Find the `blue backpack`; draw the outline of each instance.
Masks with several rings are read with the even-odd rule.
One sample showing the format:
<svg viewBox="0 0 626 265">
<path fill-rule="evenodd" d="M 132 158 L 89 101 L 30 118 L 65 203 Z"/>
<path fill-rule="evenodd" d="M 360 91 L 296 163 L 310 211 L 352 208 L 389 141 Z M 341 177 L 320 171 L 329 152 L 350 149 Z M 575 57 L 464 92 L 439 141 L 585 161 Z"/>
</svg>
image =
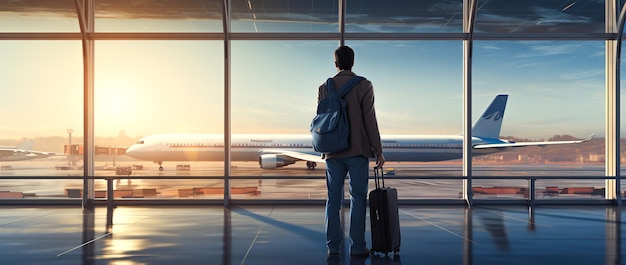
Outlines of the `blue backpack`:
<svg viewBox="0 0 626 265">
<path fill-rule="evenodd" d="M 349 148 L 349 124 L 348 120 L 345 100 L 343 98 L 350 90 L 364 78 L 359 76 L 355 76 L 345 84 L 337 91 L 335 85 L 333 78 L 326 79 L 326 87 L 328 96 L 319 101 L 317 108 L 317 114 L 311 122 L 310 131 L 312 135 L 313 145 L 315 151 L 327 154 L 343 151 Z"/>
</svg>

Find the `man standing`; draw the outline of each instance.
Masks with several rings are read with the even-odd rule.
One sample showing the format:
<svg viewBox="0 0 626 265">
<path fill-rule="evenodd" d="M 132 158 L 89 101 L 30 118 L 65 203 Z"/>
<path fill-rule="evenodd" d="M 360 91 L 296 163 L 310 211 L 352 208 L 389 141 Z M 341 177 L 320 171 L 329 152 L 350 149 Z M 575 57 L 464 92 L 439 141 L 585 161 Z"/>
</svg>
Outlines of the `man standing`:
<svg viewBox="0 0 626 265">
<path fill-rule="evenodd" d="M 370 81 L 364 79 L 353 87 L 344 97 L 347 108 L 347 114 L 350 126 L 349 143 L 349 149 L 340 152 L 322 155 L 326 162 L 326 176 L 328 195 L 325 212 L 326 218 L 326 228 L 328 253 L 335 256 L 339 253 L 343 239 L 343 233 L 340 218 L 340 212 L 342 205 L 344 185 L 345 179 L 349 172 L 350 198 L 350 254 L 354 256 L 366 256 L 370 254 L 365 241 L 366 206 L 369 172 L 369 158 L 376 157 L 376 164 L 379 168 L 385 163 L 377 120 L 375 115 L 373 86 Z M 339 88 L 356 75 L 352 70 L 354 62 L 354 52 L 349 46 L 342 46 L 334 51 L 335 65 L 339 73 L 334 76 L 335 88 Z M 318 96 L 318 102 L 327 96 L 326 85 L 324 84 L 319 87 Z"/>
</svg>

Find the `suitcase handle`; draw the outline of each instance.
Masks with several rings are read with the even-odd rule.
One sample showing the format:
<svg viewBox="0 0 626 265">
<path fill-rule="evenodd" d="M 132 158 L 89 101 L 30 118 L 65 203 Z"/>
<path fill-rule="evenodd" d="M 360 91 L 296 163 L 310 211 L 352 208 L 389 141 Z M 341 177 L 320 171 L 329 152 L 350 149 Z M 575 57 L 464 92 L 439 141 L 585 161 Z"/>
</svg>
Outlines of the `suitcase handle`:
<svg viewBox="0 0 626 265">
<path fill-rule="evenodd" d="M 374 172 L 375 186 L 376 189 L 385 188 L 384 181 L 384 173 L 382 168 L 380 167 L 375 166 L 374 168 Z M 379 182 L 379 179 L 382 183 L 382 188 Z M 380 171 L 380 175 L 379 173 Z"/>
</svg>

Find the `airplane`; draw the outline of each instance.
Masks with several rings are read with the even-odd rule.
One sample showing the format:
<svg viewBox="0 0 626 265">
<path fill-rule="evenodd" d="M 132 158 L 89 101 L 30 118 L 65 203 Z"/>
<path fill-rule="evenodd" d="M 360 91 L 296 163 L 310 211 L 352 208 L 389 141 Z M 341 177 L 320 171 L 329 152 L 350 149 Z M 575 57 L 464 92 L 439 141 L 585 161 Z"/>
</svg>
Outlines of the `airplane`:
<svg viewBox="0 0 626 265">
<path fill-rule="evenodd" d="M 231 138 L 231 161 L 258 161 L 261 168 L 266 169 L 273 169 L 293 164 L 299 161 L 306 161 L 308 169 L 314 169 L 318 163 L 325 163 L 320 154 L 314 151 L 312 145 L 312 136 L 308 134 L 233 134 Z M 156 134 L 143 137 L 127 149 L 126 154 L 131 157 L 142 160 L 153 161 L 159 164 L 159 170 L 163 171 L 162 162 L 167 161 L 224 161 L 224 153 L 223 134 Z M 426 162 L 452 160 L 462 158 L 463 134 L 456 135 L 381 135 L 383 150 L 386 161 L 405 162 Z M 501 94 L 496 96 L 489 106 L 472 127 L 472 156 L 487 155 L 517 147 L 583 143 L 592 139 L 593 134 L 586 139 L 569 141 L 515 142 L 499 138 L 501 128 L 508 95 Z"/>
<path fill-rule="evenodd" d="M 52 152 L 34 151 L 32 150 L 33 144 L 33 140 L 27 140 L 15 146 L 0 146 L 0 161 L 18 161 L 34 159 L 44 158 L 56 155 L 56 153 Z"/>
</svg>

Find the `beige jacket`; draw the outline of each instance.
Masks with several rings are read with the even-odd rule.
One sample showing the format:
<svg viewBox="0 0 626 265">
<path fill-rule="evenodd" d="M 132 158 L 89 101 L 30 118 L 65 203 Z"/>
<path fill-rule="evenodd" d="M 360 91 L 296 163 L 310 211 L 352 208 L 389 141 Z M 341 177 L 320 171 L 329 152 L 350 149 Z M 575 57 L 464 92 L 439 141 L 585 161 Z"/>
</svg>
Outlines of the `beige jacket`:
<svg viewBox="0 0 626 265">
<path fill-rule="evenodd" d="M 351 89 L 344 97 L 347 104 L 347 110 L 350 127 L 350 134 L 349 139 L 350 145 L 349 149 L 336 153 L 323 155 L 323 159 L 333 158 L 337 157 L 342 158 L 362 155 L 369 158 L 382 154 L 382 146 L 374 106 L 374 93 L 372 83 L 365 79 Z M 336 89 L 338 89 L 349 80 L 357 75 L 351 71 L 345 70 L 340 72 L 334 77 Z M 318 102 L 327 96 L 326 87 L 325 83 L 319 87 L 318 94 Z"/>
</svg>

